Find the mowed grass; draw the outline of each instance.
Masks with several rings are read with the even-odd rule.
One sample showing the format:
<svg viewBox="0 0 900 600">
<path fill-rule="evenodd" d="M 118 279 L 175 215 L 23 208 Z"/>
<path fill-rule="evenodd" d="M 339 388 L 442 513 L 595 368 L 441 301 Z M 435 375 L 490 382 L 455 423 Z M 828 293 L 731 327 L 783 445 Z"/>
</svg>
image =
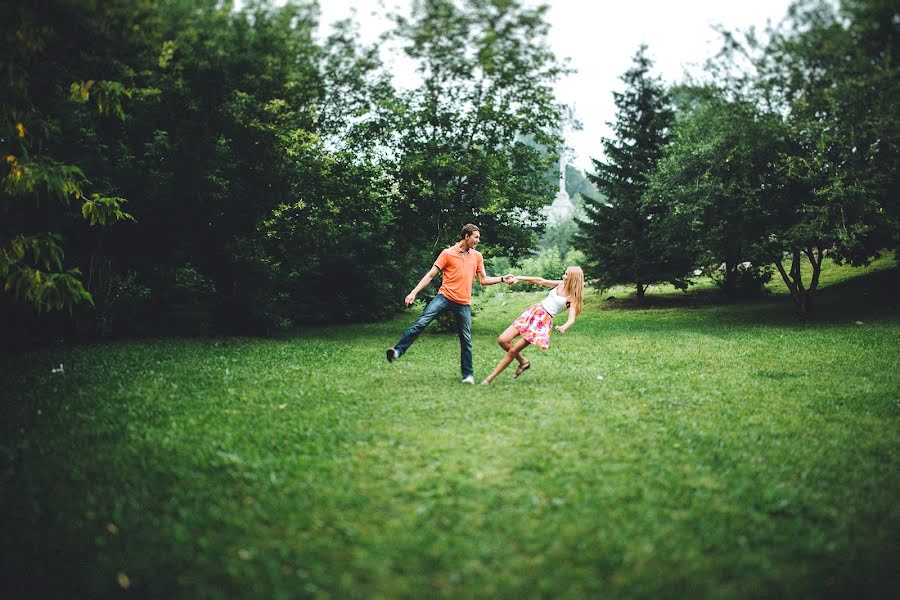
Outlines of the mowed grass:
<svg viewBox="0 0 900 600">
<path fill-rule="evenodd" d="M 595 293 L 571 331 L 553 337 L 549 352 L 528 350 L 533 368 L 516 381 L 508 369 L 492 387 L 460 385 L 457 338 L 427 331 L 401 360 L 387 365 L 383 354 L 417 313 L 410 310 L 389 323 L 313 328 L 282 339 L 147 340 L 56 348 L 2 356 L 0 465 L 4 596 L 40 597 L 389 598 L 461 597 L 634 598 L 885 597 L 897 588 L 900 557 L 900 325 L 898 271 L 890 258 L 862 271 L 828 265 L 815 319 L 800 324 L 777 283 L 770 298 L 744 304 L 699 303 L 696 308 L 613 309 Z M 505 294 L 487 300 L 474 318 L 475 371 L 480 381 L 501 357 L 495 336 L 541 294 Z"/>
</svg>

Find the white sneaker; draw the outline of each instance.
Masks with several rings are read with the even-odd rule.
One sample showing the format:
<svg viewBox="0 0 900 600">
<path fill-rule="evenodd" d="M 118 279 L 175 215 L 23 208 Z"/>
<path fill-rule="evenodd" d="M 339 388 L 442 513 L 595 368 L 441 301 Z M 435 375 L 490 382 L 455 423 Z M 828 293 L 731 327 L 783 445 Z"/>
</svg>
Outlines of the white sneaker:
<svg viewBox="0 0 900 600">
<path fill-rule="evenodd" d="M 475 381 L 473 375 L 470 375 L 463 378 L 462 381 L 463 384 L 467 384 L 474 385 Z"/>
</svg>

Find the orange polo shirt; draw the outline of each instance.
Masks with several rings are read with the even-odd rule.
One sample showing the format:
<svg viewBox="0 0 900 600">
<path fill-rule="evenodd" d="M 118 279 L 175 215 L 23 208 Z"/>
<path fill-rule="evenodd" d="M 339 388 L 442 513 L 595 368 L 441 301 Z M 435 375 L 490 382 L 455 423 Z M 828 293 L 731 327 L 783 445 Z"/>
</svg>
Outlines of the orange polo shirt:
<svg viewBox="0 0 900 600">
<path fill-rule="evenodd" d="M 476 273 L 484 268 L 483 258 L 481 253 L 474 249 L 470 249 L 465 254 L 461 251 L 459 245 L 457 244 L 443 250 L 434 263 L 442 272 L 442 284 L 438 292 L 449 300 L 458 304 L 470 305 L 472 287 Z"/>
</svg>

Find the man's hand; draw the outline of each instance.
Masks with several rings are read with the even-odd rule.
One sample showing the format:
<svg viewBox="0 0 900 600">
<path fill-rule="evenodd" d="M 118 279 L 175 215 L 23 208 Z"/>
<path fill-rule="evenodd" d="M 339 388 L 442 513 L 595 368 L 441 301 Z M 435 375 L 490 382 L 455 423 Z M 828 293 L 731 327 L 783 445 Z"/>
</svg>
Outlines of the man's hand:
<svg viewBox="0 0 900 600">
<path fill-rule="evenodd" d="M 408 308 L 415 300 L 416 296 L 416 292 L 412 292 L 406 296 L 405 301 L 405 306 Z"/>
</svg>

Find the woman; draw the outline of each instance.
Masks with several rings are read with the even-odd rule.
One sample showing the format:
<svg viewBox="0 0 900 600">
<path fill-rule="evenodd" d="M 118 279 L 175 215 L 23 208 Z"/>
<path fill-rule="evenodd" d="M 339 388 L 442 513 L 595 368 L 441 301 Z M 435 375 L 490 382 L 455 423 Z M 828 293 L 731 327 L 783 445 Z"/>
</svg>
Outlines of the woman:
<svg viewBox="0 0 900 600">
<path fill-rule="evenodd" d="M 564 333 L 574 323 L 575 317 L 581 313 L 583 302 L 584 275 L 580 267 L 570 266 L 566 270 L 561 280 L 549 280 L 538 277 L 517 276 L 512 278 L 511 283 L 522 281 L 553 288 L 545 299 L 525 310 L 498 338 L 499 345 L 507 351 L 494 370 L 481 384 L 488 385 L 515 359 L 519 362 L 515 375 L 517 377 L 530 367 L 530 362 L 522 357 L 521 353 L 529 344 L 533 344 L 546 351 L 548 347 L 553 318 L 564 308 L 569 308 L 568 320 L 564 324 L 555 328 L 557 332 Z M 512 342 L 519 335 L 519 340 Z"/>
</svg>

